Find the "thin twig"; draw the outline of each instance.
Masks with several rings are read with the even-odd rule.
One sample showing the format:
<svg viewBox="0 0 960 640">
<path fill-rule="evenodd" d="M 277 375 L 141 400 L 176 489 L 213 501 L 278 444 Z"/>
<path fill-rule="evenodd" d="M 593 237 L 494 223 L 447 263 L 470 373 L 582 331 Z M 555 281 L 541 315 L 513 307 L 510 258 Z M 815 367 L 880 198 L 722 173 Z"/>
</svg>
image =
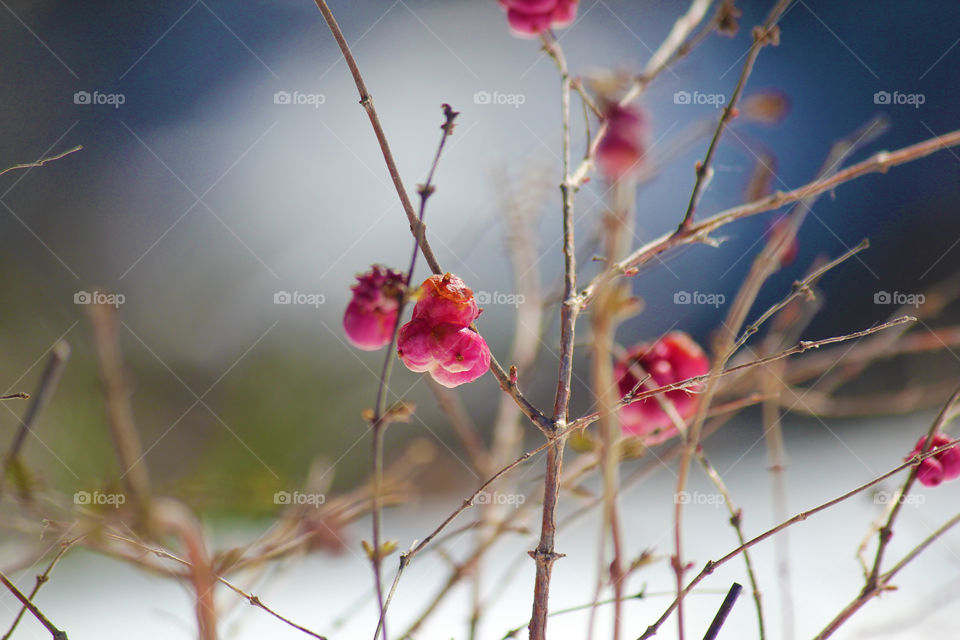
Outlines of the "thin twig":
<svg viewBox="0 0 960 640">
<path fill-rule="evenodd" d="M 149 479 L 144 453 L 136 428 L 130 403 L 130 393 L 129 376 L 124 366 L 119 342 L 117 309 L 108 305 L 96 304 L 90 306 L 89 311 L 92 322 L 94 339 L 110 431 L 121 472 L 121 479 L 130 495 L 131 502 L 137 510 L 142 510 L 149 495 Z"/>
<path fill-rule="evenodd" d="M 570 174 L 570 102 L 571 80 L 563 51 L 553 35 L 549 33 L 544 36 L 545 47 L 559 69 L 561 84 L 561 108 L 563 179 L 561 184 L 564 270 L 564 300 L 561 310 L 560 362 L 552 422 L 548 434 L 550 445 L 547 453 L 540 539 L 536 549 L 529 553 L 537 565 L 529 636 L 531 640 L 544 640 L 546 635 L 550 583 L 554 561 L 563 556 L 555 551 L 556 515 L 562 469 L 565 438 L 556 436 L 567 423 L 573 365 L 574 333 L 579 306 L 576 302 L 576 259 L 574 237 L 574 198 L 577 187 Z"/>
<path fill-rule="evenodd" d="M 399 320 L 405 309 L 422 240 L 423 224 L 427 202 L 435 189 L 432 182 L 447 139 L 453 132 L 455 119 L 458 114 L 447 104 L 443 104 L 444 123 L 441 127 L 442 135 L 425 183 L 419 187 L 420 203 L 417 219 L 419 223 L 410 261 L 405 277 L 405 285 L 397 297 L 397 321 L 394 325 L 384 360 L 378 386 L 374 412 L 371 422 L 373 434 L 372 442 L 373 490 L 372 521 L 372 540 L 373 550 L 370 557 L 373 568 L 379 611 L 378 623 L 374 638 L 382 632 L 383 639 L 387 640 L 386 610 L 381 577 L 383 555 L 381 544 L 382 491 L 383 473 L 383 440 L 388 421 L 386 410 L 386 392 L 389 382 L 400 326 Z"/>
<path fill-rule="evenodd" d="M 880 572 L 884 553 L 893 534 L 893 526 L 903 503 L 903 499 L 898 499 L 890 513 L 885 524 L 878 531 L 878 546 L 873 566 L 867 579 L 864 592 L 875 589 Z M 933 445 L 933 439 L 935 434 L 940 431 L 949 418 L 952 409 L 960 399 L 960 387 L 958 387 L 943 407 L 928 431 L 921 453 L 926 453 Z M 899 493 L 900 498 L 907 496 L 915 481 L 919 467 L 915 467 L 906 479 Z"/>
<path fill-rule="evenodd" d="M 738 583 L 733 583 L 722 604 L 706 633 L 703 640 L 715 640 L 740 594 L 742 590 L 742 586 Z"/>
<path fill-rule="evenodd" d="M 700 573 L 687 584 L 681 595 L 685 596 L 709 575 L 744 551 L 790 527 L 863 492 L 905 469 L 918 465 L 921 461 L 959 444 L 960 440 L 955 440 L 922 454 L 918 454 L 887 472 L 835 498 L 806 511 L 801 512 L 739 546 L 715 561 L 711 560 L 706 563 Z M 678 601 L 676 597 L 661 616 L 640 636 L 639 640 L 645 640 L 655 635 L 676 607 Z"/>
<path fill-rule="evenodd" d="M 537 447 L 526 452 L 493 474 L 486 480 L 452 512 L 429 534 L 422 540 L 413 544 L 408 551 L 401 554 L 400 565 L 391 590 L 393 592 L 403 572 L 410 562 L 458 517 L 465 511 L 474 506 L 476 498 L 502 477 L 538 454 L 551 447 L 556 439 L 564 438 L 577 430 L 584 429 L 599 419 L 600 413 L 594 412 L 585 415 L 569 423 L 552 438 Z M 859 338 L 911 320 L 908 316 L 872 328 L 846 335 L 815 341 L 805 341 L 775 355 L 733 367 L 719 374 L 720 377 L 737 373 L 753 367 L 761 366 L 789 356 L 826 345 Z M 616 408 L 667 392 L 701 385 L 710 375 L 703 375 L 644 391 L 620 400 Z M 759 402 L 762 398 L 751 397 L 749 403 Z M 737 408 L 743 408 L 738 404 Z"/>
<path fill-rule="evenodd" d="M 60 340 L 52 349 L 36 391 L 32 397 L 32 401 L 29 405 L 4 461 L 2 473 L 0 477 L 0 497 L 2 497 L 4 484 L 12 466 L 17 460 L 24 445 L 27 436 L 31 431 L 37 417 L 47 404 L 56 387 L 66 362 L 70 354 L 70 348 L 68 343 Z"/>
<path fill-rule="evenodd" d="M 634 268 L 645 264 L 666 251 L 681 246 L 707 240 L 712 232 L 735 221 L 779 208 L 815 195 L 830 191 L 847 182 L 871 173 L 885 172 L 891 168 L 928 156 L 938 151 L 960 145 L 960 129 L 891 152 L 883 151 L 824 178 L 815 180 L 789 192 L 777 192 L 767 197 L 722 211 L 698 223 L 692 225 L 688 231 L 681 234 L 673 232 L 665 234 L 636 249 L 626 258 L 614 264 L 596 276 L 582 289 L 579 300 L 582 306 L 589 304 L 599 284 L 611 278 L 635 272 Z"/>
<path fill-rule="evenodd" d="M 35 162 L 19 164 L 11 166 L 0 171 L 0 176 L 12 171 L 32 168 L 41 167 L 47 163 L 58 160 L 66 156 L 83 149 L 83 145 L 78 145 L 60 153 L 39 160 Z"/>
<path fill-rule="evenodd" d="M 84 536 L 79 537 L 59 543 L 60 548 L 46 568 L 42 573 L 36 576 L 35 584 L 28 597 L 32 602 L 41 588 L 49 579 L 51 572 L 72 545 Z M 8 640 L 13 634 L 27 609 L 26 605 L 23 605 L 8 630 L 0 640 Z"/>
<path fill-rule="evenodd" d="M 0 581 L 22 604 L 51 634 L 54 640 L 68 640 L 67 634 L 63 631 L 59 629 L 38 609 L 27 596 L 22 593 L 7 577 L 1 570 L 0 572 Z"/>
<path fill-rule="evenodd" d="M 262 602 L 259 597 L 247 592 L 221 576 L 214 574 L 214 579 L 245 599 L 252 605 L 263 610 L 275 618 L 291 627 L 319 640 L 326 640 L 326 637 L 319 634 L 286 618 Z M 136 540 L 113 533 L 108 532 L 103 535 L 109 538 L 132 545 L 144 551 L 163 559 L 171 560 L 189 569 L 193 568 L 190 562 L 165 550 L 147 545 Z"/>
<path fill-rule="evenodd" d="M 708 476 L 720 492 L 728 508 L 730 515 L 729 521 L 735 532 L 739 543 L 743 545 L 746 541 L 743 531 L 742 522 L 743 517 L 742 509 L 737 508 L 733 502 L 729 491 L 718 472 L 702 451 L 698 449 L 697 454 L 698 459 Z M 764 640 L 766 636 L 761 594 L 753 566 L 751 555 L 746 549 L 743 553 L 746 571 L 750 583 L 757 616 L 759 639 Z"/>
<path fill-rule="evenodd" d="M 755 27 L 752 34 L 753 40 L 737 83 L 721 114 L 717 127 L 708 147 L 704 159 L 696 165 L 696 179 L 687 208 L 677 231 L 687 231 L 692 226 L 695 209 L 712 172 L 711 164 L 720 138 L 734 113 L 747 80 L 751 74 L 756 60 L 762 48 L 769 44 L 778 44 L 779 34 L 777 23 L 792 0 L 779 0 L 769 13 L 766 20 L 762 26 Z"/>
<path fill-rule="evenodd" d="M 426 227 L 419 222 L 401 179 L 384 132 L 373 104 L 373 100 L 366 87 L 356 62 L 341 30 L 325 0 L 315 0 L 348 65 L 361 98 L 360 103 L 366 110 L 396 191 L 409 221 L 411 232 L 417 240 L 421 250 L 433 274 L 444 274 L 426 237 Z M 524 414 L 539 428 L 544 431 L 550 428 L 551 421 L 528 401 L 495 358 L 491 357 L 490 369 L 496 378 L 501 389 L 513 398 Z"/>
</svg>

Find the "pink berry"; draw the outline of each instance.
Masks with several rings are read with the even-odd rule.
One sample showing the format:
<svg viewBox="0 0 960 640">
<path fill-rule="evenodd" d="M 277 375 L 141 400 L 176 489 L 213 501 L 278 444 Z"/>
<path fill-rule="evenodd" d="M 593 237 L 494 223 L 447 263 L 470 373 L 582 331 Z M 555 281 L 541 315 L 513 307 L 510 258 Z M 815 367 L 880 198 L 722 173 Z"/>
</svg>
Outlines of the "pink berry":
<svg viewBox="0 0 960 640">
<path fill-rule="evenodd" d="M 924 459 L 920 464 L 917 473 L 917 478 L 923 485 L 933 487 L 938 486 L 944 479 L 944 471 L 943 467 L 936 457 Z"/>
<path fill-rule="evenodd" d="M 604 118 L 607 125 L 607 129 L 597 145 L 595 158 L 599 169 L 610 182 L 617 181 L 636 172 L 640 167 L 646 151 L 644 119 L 639 111 L 630 107 L 623 107 L 613 102 L 606 106 Z"/>
<path fill-rule="evenodd" d="M 535 36 L 548 30 L 553 27 L 566 27 L 575 19 L 577 8 L 577 0 L 499 0 L 501 6 L 506 9 L 509 26 L 514 33 L 522 37 Z"/>
<path fill-rule="evenodd" d="M 452 323 L 461 326 L 469 326 L 479 315 L 480 311 L 474 299 L 473 293 L 460 278 L 452 274 L 448 273 L 442 276 L 434 275 L 425 280 L 418 291 L 418 299 L 413 312 L 413 319 L 427 319 L 431 324 Z"/>
<path fill-rule="evenodd" d="M 615 375 L 621 397 L 630 393 L 638 383 L 637 371 L 631 367 L 635 364 L 652 377 L 638 391 L 647 390 L 706 374 L 709 369 L 709 360 L 701 348 L 684 332 L 671 332 L 652 344 L 647 343 L 634 346 L 615 366 Z M 622 429 L 629 434 L 642 437 L 646 445 L 658 444 L 679 434 L 668 414 L 664 412 L 656 398 L 650 397 L 622 407 L 619 411 Z M 681 389 L 664 393 L 665 398 L 673 404 L 681 418 L 686 420 L 696 412 L 698 397 L 686 390 Z M 690 391 L 697 391 L 699 387 L 692 387 Z"/>
<path fill-rule="evenodd" d="M 415 318 L 401 328 L 398 341 L 398 356 L 411 371 L 429 373 L 438 384 L 451 388 L 476 380 L 489 368 L 491 355 L 485 340 L 478 334 L 467 327 L 451 323 L 432 324 L 428 319 Z"/>
<path fill-rule="evenodd" d="M 352 286 L 353 295 L 344 314 L 343 326 L 349 341 L 358 349 L 370 351 L 380 349 L 390 342 L 397 321 L 398 309 L 398 298 L 403 286 L 404 278 L 400 273 L 379 265 L 373 265 L 369 271 L 357 276 L 358 282 Z"/>
<path fill-rule="evenodd" d="M 918 467 L 917 478 L 923 485 L 932 487 L 940 484 L 944 481 L 949 481 L 960 477 L 960 448 L 954 445 L 922 461 Z M 929 450 L 944 446 L 951 442 L 950 438 L 941 433 L 935 433 Z M 927 440 L 927 436 L 922 436 L 906 459 L 922 453 Z"/>
</svg>

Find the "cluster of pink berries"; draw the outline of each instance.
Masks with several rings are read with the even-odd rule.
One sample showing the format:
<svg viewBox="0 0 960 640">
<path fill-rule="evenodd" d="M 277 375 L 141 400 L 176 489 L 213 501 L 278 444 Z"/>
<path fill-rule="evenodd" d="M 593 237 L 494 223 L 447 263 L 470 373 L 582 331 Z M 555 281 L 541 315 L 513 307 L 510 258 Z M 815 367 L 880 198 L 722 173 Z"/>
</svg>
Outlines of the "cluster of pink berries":
<svg viewBox="0 0 960 640">
<path fill-rule="evenodd" d="M 621 396 L 668 385 L 706 374 L 709 369 L 709 359 L 697 343 L 685 333 L 676 331 L 667 334 L 653 343 L 644 343 L 634 346 L 615 364 L 615 376 Z M 623 406 L 619 412 L 623 432 L 642 438 L 646 445 L 659 444 L 679 434 L 669 414 L 665 412 L 656 397 L 649 397 Z M 698 398 L 695 394 L 699 386 L 665 392 L 662 397 L 672 404 L 681 419 L 686 420 L 695 414 L 698 406 Z M 651 377 L 642 385 L 637 385 L 647 374 Z"/>
<path fill-rule="evenodd" d="M 577 8 L 577 0 L 499 0 L 501 6 L 507 10 L 507 19 L 512 30 L 517 34 L 523 36 L 534 36 L 544 32 L 554 27 L 566 27 L 575 19 Z"/>
<path fill-rule="evenodd" d="M 490 366 L 491 353 L 484 339 L 469 327 L 480 313 L 472 292 L 458 276 L 448 273 L 442 276 L 436 274 L 424 281 L 413 297 L 417 299 L 411 321 L 401 327 L 398 337 L 398 356 L 411 371 L 429 373 L 438 384 L 451 388 L 478 379 Z M 375 264 L 371 270 L 357 277 L 358 283 L 352 287 L 353 295 L 344 315 L 343 325 L 348 338 L 353 345 L 364 350 L 377 350 L 390 343 L 398 319 L 399 303 L 404 284 L 402 274 Z"/>
<path fill-rule="evenodd" d="M 343 320 L 343 326 L 349 340 L 355 347 L 367 351 L 377 350 L 387 345 L 392 338 L 394 329 L 396 325 L 400 299 L 404 289 L 404 279 L 402 274 L 381 265 L 373 265 L 369 271 L 357 276 L 357 283 L 352 286 L 353 296 L 347 307 Z"/>
<path fill-rule="evenodd" d="M 485 340 L 469 327 L 480 313 L 472 292 L 460 278 L 449 273 L 442 276 L 434 274 L 421 285 L 411 321 L 401 328 L 398 340 L 398 355 L 409 369 L 416 372 L 427 372 L 441 385 L 452 388 L 478 379 L 490 366 L 491 353 Z"/>
<path fill-rule="evenodd" d="M 919 465 L 916 477 L 923 485 L 933 487 L 937 486 L 943 482 L 957 479 L 960 475 L 960 448 L 953 446 L 921 461 Z M 933 437 L 929 450 L 941 447 L 951 442 L 950 438 L 941 433 L 936 433 Z M 928 436 L 922 436 L 918 441 L 906 460 L 922 453 Z"/>
</svg>

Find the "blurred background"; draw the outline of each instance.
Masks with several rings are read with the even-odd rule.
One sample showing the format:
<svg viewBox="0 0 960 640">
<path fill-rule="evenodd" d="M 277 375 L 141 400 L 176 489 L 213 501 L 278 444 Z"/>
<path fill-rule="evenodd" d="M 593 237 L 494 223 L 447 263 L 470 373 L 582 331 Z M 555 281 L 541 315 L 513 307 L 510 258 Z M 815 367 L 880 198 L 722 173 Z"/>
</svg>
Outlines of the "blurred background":
<svg viewBox="0 0 960 640">
<path fill-rule="evenodd" d="M 6 392 L 33 391 L 49 349 L 61 338 L 74 348 L 60 386 L 25 454 L 39 483 L 71 493 L 106 486 L 115 476 L 83 294 L 119 293 L 123 352 L 135 382 L 133 406 L 156 490 L 182 499 L 231 533 L 275 512 L 274 492 L 300 488 L 311 469 L 322 468 L 331 492 L 350 490 L 367 477 L 369 446 L 360 412 L 373 403 L 382 353 L 362 353 L 347 345 L 340 324 L 353 276 L 374 262 L 404 266 L 412 246 L 407 225 L 347 69 L 314 4 L 305 0 L 69 3 L 3 0 L 0 12 L 0 169 L 82 145 L 84 149 L 49 165 L 0 176 L 0 375 Z M 423 179 L 436 148 L 444 101 L 462 113 L 439 169 L 428 213 L 429 236 L 442 265 L 491 297 L 480 324 L 497 357 L 508 353 L 516 307 L 495 302 L 513 291 L 502 208 L 506 196 L 528 201 L 539 214 L 535 262 L 548 295 L 559 285 L 559 97 L 556 69 L 534 42 L 511 37 L 495 0 L 351 2 L 330 2 L 359 61 L 409 190 Z M 781 46 L 764 49 L 745 93 L 767 91 L 785 97 L 790 109 L 776 124 L 738 122 L 719 146 L 713 180 L 697 211 L 702 217 L 743 202 L 759 155 L 776 158 L 772 189 L 786 190 L 811 181 L 832 144 L 882 113 L 890 130 L 852 160 L 957 129 L 958 3 L 800 1 L 783 16 Z M 917 294 L 956 273 L 960 260 L 960 159 L 952 149 L 881 175 L 864 177 L 820 199 L 799 233 L 799 257 L 766 285 L 757 307 L 776 302 L 819 256 L 835 257 L 868 236 L 872 247 L 822 280 L 824 307 L 802 337 L 816 339 L 873 326 L 895 311 L 877 293 Z M 692 56 L 661 75 L 640 101 L 650 116 L 651 155 L 673 158 L 638 195 L 637 244 L 674 228 L 681 217 L 718 108 L 676 100 L 677 92 L 728 95 L 737 81 L 752 26 L 762 21 L 769 3 L 748 0 L 736 38 L 711 36 Z M 620 330 L 619 341 L 627 345 L 679 327 L 705 342 L 725 307 L 674 304 L 680 290 L 733 296 L 760 244 L 769 213 L 725 228 L 723 246 L 686 248 L 632 280 L 646 310 Z M 789 476 L 800 492 L 821 480 L 823 451 L 836 458 L 837 477 L 817 497 L 895 466 L 924 427 L 927 415 L 877 422 L 787 418 L 788 441 L 810 454 L 811 469 L 798 452 Z M 574 75 L 603 69 L 641 70 L 687 3 L 582 0 L 577 24 L 559 34 Z M 425 533 L 416 518 L 440 518 L 452 502 L 444 497 L 476 485 L 457 459 L 464 454 L 420 376 L 397 367 L 392 391 L 417 404 L 417 420 L 391 429 L 387 450 L 395 455 L 415 436 L 432 442 L 438 455 L 418 484 L 425 497 L 416 515 L 395 524 L 402 547 Z M 901 360 L 867 377 L 870 388 L 896 388 L 960 374 L 960 357 L 946 350 L 930 357 Z M 769 501 L 749 490 L 765 466 L 754 413 L 717 436 L 717 455 L 754 463 L 742 480 L 746 500 Z M 522 372 L 524 388 L 538 407 L 552 403 L 558 333 L 552 306 L 536 368 Z M 590 259 L 606 187 L 597 179 L 578 198 L 577 224 L 584 278 L 597 271 Z M 496 412 L 496 382 L 487 375 L 460 394 L 482 431 Z M 4 438 L 12 437 L 23 405 L 6 403 L 0 417 Z M 362 562 L 349 556 L 322 566 L 368 576 Z M 166 631 L 189 636 L 189 615 L 179 614 Z M 310 304 L 276 304 L 281 292 L 307 294 Z M 571 412 L 578 415 L 591 404 L 581 386 Z M 908 434 L 873 449 L 876 432 Z M 956 594 L 959 559 L 951 553 L 948 577 Z M 522 613 L 492 626 L 491 631 L 522 623 Z M 582 126 L 578 120 L 574 154 L 583 152 Z"/>
</svg>

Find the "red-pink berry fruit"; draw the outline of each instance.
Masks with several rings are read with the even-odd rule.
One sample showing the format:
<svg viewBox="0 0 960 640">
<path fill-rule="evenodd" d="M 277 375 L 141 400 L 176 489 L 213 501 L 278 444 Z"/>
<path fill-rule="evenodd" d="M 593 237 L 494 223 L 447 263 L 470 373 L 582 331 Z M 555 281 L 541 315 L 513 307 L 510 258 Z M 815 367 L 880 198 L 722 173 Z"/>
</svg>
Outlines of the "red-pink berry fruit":
<svg viewBox="0 0 960 640">
<path fill-rule="evenodd" d="M 566 27 L 575 19 L 577 8 L 577 0 L 499 0 L 501 6 L 506 9 L 509 26 L 515 34 L 524 37 L 535 36 L 554 27 Z"/>
<path fill-rule="evenodd" d="M 917 478 L 923 485 L 932 487 L 940 484 L 944 481 L 949 481 L 960 477 L 960 448 L 954 445 L 922 461 L 918 467 Z M 950 438 L 941 433 L 935 433 L 929 450 L 944 446 L 951 442 Z M 908 460 L 912 457 L 922 453 L 927 440 L 927 436 L 922 436 L 906 459 Z"/>
<path fill-rule="evenodd" d="M 410 321 L 401 328 L 398 340 L 398 355 L 405 365 L 414 372 L 427 372 L 441 385 L 451 388 L 476 380 L 489 368 L 491 356 L 489 347 L 481 336 L 467 327 L 452 323 L 432 324 L 429 319 L 420 318 Z"/>
<path fill-rule="evenodd" d="M 677 331 L 669 333 L 655 342 L 636 345 L 615 366 L 615 376 L 620 394 L 624 396 L 634 390 L 642 376 L 641 370 L 652 377 L 637 391 L 649 390 L 706 374 L 709 369 L 709 359 L 697 343 L 685 333 Z M 618 411 L 623 431 L 629 434 L 642 437 L 647 445 L 657 444 L 673 437 L 678 433 L 674 423 L 655 397 L 650 397 L 626 405 Z M 685 420 L 696 412 L 698 397 L 692 393 L 700 387 L 691 387 L 689 391 L 682 389 L 667 392 L 663 395 L 676 409 L 680 417 Z"/>
<path fill-rule="evenodd" d="M 373 265 L 369 271 L 357 276 L 357 283 L 352 286 L 353 295 L 344 314 L 343 327 L 350 342 L 359 349 L 370 351 L 382 348 L 390 342 L 397 320 L 399 305 L 398 301 L 404 282 L 402 274 L 380 265 Z"/>
<path fill-rule="evenodd" d="M 448 273 L 442 276 L 438 275 L 429 276 L 422 284 L 417 293 L 418 298 L 413 313 L 413 319 L 427 319 L 431 324 L 452 323 L 461 326 L 469 326 L 478 316 L 480 312 L 471 289 L 467 287 L 463 280 L 452 274 Z"/>
<path fill-rule="evenodd" d="M 617 181 L 637 172 L 641 165 L 646 152 L 644 119 L 640 111 L 631 107 L 623 107 L 612 101 L 604 110 L 604 120 L 607 125 L 607 129 L 598 143 L 595 155 L 597 165 L 609 182 Z"/>
</svg>

